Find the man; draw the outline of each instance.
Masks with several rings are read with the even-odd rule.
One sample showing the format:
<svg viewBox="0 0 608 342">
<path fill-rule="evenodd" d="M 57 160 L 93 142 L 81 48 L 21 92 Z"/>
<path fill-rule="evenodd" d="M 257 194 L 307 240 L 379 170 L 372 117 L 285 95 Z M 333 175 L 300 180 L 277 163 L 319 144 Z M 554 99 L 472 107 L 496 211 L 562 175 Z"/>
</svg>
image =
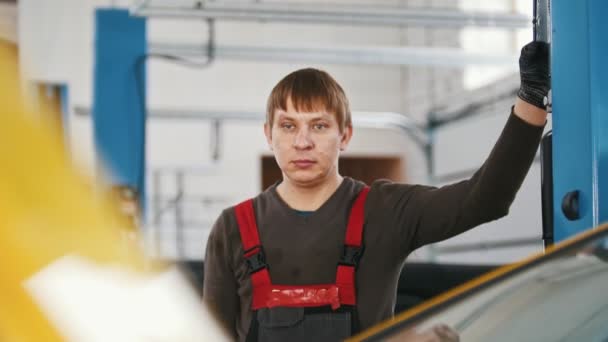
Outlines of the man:
<svg viewBox="0 0 608 342">
<path fill-rule="evenodd" d="M 408 253 L 423 245 L 444 240 L 486 222 L 505 216 L 533 161 L 547 116 L 543 101 L 550 87 L 547 43 L 533 42 L 523 47 L 520 58 L 521 87 L 507 123 L 493 150 L 481 168 L 468 180 L 439 188 L 418 185 L 400 184 L 385 180 L 376 181 L 368 187 L 362 182 L 340 175 L 338 168 L 339 153 L 347 148 L 353 132 L 348 101 L 341 87 L 327 73 L 313 69 L 299 70 L 287 76 L 276 85 L 269 97 L 264 131 L 269 145 L 282 172 L 283 179 L 253 199 L 223 211 L 215 224 L 208 240 L 205 264 L 204 299 L 229 331 L 240 341 L 321 340 L 339 340 L 393 316 L 398 277 Z M 454 339 L 453 331 L 441 326 L 432 332 L 437 338 Z"/>
</svg>

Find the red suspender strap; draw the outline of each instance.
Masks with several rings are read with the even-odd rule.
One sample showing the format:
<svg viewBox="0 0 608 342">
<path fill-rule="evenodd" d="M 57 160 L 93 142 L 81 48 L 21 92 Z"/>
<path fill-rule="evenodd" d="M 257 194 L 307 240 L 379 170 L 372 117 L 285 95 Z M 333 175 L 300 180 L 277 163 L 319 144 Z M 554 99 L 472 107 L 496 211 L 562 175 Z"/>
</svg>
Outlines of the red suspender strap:
<svg viewBox="0 0 608 342">
<path fill-rule="evenodd" d="M 351 246 L 360 247 L 362 243 L 362 238 L 364 218 L 364 208 L 366 200 L 368 194 L 370 189 L 366 185 L 360 192 L 351 209 L 347 228 L 346 233 L 345 244 Z"/>
<path fill-rule="evenodd" d="M 265 299 L 264 292 L 265 288 L 271 286 L 271 281 L 267 266 L 266 266 L 263 252 L 259 237 L 253 205 L 253 200 L 250 199 L 239 204 L 235 207 L 235 212 L 244 250 L 244 256 L 250 268 L 253 291 L 253 301 L 252 306 L 254 310 L 264 306 Z"/>
<path fill-rule="evenodd" d="M 259 247 L 260 243 L 256 221 L 253 205 L 253 201 L 254 200 L 250 199 L 239 204 L 235 207 L 235 211 L 241 237 L 242 243 L 244 250 L 248 251 L 255 247 Z"/>
<path fill-rule="evenodd" d="M 336 280 L 336 284 L 339 288 L 340 294 L 340 303 L 348 305 L 356 305 L 355 272 L 357 263 L 362 251 L 362 238 L 364 219 L 364 209 L 367 196 L 370 188 L 366 186 L 361 191 L 355 201 L 351 209 L 348 223 L 346 233 L 344 251 L 337 269 Z"/>
</svg>

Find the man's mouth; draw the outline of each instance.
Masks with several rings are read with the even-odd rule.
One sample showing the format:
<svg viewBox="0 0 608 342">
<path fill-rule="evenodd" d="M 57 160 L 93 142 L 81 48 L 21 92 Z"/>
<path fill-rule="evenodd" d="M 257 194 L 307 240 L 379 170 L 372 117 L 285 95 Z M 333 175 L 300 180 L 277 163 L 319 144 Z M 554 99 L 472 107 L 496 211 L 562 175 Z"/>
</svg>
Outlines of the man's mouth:
<svg viewBox="0 0 608 342">
<path fill-rule="evenodd" d="M 316 163 L 315 161 L 307 159 L 300 159 L 296 160 L 293 160 L 292 163 L 298 167 L 301 168 L 306 168 L 310 167 Z"/>
</svg>

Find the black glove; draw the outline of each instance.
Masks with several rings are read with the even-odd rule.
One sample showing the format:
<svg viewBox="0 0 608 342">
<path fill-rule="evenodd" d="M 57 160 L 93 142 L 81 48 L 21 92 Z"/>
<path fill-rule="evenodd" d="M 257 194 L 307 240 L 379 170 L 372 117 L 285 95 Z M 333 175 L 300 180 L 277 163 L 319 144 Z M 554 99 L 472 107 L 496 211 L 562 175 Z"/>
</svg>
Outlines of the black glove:
<svg viewBox="0 0 608 342">
<path fill-rule="evenodd" d="M 520 74 L 521 85 L 518 93 L 518 97 L 527 102 L 541 109 L 546 109 L 546 105 L 544 101 L 549 92 L 551 84 L 551 80 L 549 64 L 549 45 L 545 42 L 535 41 L 529 43 L 522 48 L 519 60 Z"/>
</svg>

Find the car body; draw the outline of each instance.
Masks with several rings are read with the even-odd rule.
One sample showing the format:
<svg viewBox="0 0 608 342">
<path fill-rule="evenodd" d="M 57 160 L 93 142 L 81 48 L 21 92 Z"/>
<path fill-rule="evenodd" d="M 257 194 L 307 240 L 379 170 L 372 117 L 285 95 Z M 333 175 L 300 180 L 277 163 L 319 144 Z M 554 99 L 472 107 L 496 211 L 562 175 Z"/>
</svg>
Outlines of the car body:
<svg viewBox="0 0 608 342">
<path fill-rule="evenodd" d="M 352 338 L 353 341 L 403 341 L 415 331 L 423 331 L 438 324 L 446 324 L 456 331 L 462 341 L 608 341 L 608 223 L 582 233 L 523 261 L 502 267 L 407 311 Z"/>
</svg>

